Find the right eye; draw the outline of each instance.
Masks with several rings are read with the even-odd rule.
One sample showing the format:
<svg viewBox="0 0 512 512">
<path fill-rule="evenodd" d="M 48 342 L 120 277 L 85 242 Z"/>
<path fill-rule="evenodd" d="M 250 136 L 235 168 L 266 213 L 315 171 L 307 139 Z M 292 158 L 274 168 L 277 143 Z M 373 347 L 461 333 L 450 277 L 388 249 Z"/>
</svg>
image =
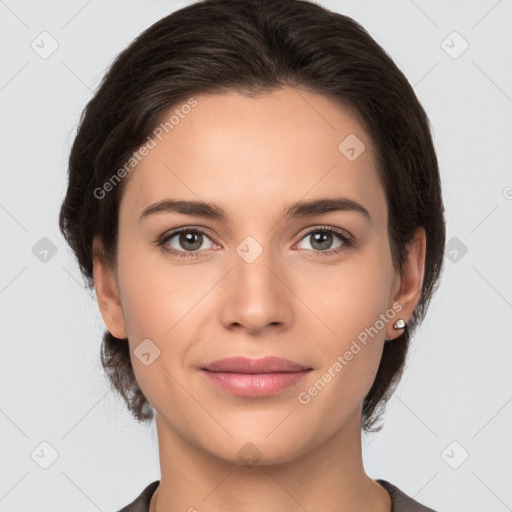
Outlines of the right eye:
<svg viewBox="0 0 512 512">
<path fill-rule="evenodd" d="M 205 249 L 204 244 L 206 239 L 210 240 L 205 231 L 199 228 L 183 227 L 164 234 L 159 240 L 158 244 L 170 253 L 182 258 L 196 257 L 198 252 L 201 252 L 201 248 Z"/>
</svg>

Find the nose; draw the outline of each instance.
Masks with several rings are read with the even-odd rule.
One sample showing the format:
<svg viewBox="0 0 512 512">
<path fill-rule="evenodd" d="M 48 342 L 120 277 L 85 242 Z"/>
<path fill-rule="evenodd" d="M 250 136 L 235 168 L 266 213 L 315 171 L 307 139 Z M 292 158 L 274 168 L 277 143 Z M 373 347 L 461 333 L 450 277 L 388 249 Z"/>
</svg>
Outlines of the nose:
<svg viewBox="0 0 512 512">
<path fill-rule="evenodd" d="M 241 245 L 233 256 L 233 267 L 225 279 L 223 296 L 221 308 L 221 321 L 226 328 L 232 330 L 245 330 L 252 335 L 260 333 L 266 329 L 279 330 L 289 328 L 293 321 L 293 294 L 289 287 L 286 270 L 284 264 L 271 254 L 271 250 L 264 250 L 256 256 L 255 250 L 261 251 L 257 246 L 246 246 Z"/>
</svg>

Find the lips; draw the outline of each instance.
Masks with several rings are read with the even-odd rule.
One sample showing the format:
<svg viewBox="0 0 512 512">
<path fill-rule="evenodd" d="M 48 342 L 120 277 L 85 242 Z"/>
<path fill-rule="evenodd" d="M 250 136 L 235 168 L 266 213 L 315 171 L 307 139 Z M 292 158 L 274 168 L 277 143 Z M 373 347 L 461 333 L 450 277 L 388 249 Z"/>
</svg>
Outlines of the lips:
<svg viewBox="0 0 512 512">
<path fill-rule="evenodd" d="M 236 396 L 258 398 L 277 394 L 300 383 L 312 369 L 286 359 L 269 356 L 261 359 L 251 359 L 243 357 L 236 357 L 219 360 L 206 365 L 201 372 L 208 381 L 224 391 Z"/>
<path fill-rule="evenodd" d="M 244 357 L 235 357 L 218 360 L 206 365 L 203 369 L 212 372 L 225 372 L 251 374 L 264 374 L 273 373 L 298 372 L 311 369 L 310 367 L 303 366 L 287 359 L 269 356 L 259 359 L 252 359 Z"/>
</svg>

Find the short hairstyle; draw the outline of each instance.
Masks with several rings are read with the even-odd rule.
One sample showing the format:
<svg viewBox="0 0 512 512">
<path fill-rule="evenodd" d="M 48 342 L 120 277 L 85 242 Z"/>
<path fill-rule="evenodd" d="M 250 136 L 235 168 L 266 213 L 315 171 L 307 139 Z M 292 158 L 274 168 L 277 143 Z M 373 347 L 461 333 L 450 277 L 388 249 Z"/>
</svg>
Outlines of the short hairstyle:
<svg viewBox="0 0 512 512">
<path fill-rule="evenodd" d="M 93 289 L 93 237 L 100 234 L 108 261 L 116 268 L 119 205 L 129 174 L 110 193 L 99 196 L 97 192 L 133 155 L 173 107 L 197 94 L 235 92 L 251 97 L 289 86 L 324 96 L 353 113 L 372 139 L 378 171 L 385 193 L 389 213 L 388 234 L 394 269 L 400 271 L 415 229 L 422 226 L 426 233 L 426 256 L 424 278 L 419 302 L 401 335 L 392 341 L 386 340 L 377 374 L 362 406 L 362 430 L 381 430 L 374 427 L 402 374 L 411 335 L 424 316 L 431 298 L 437 287 L 443 263 L 445 236 L 445 223 L 438 164 L 427 116 L 407 79 L 383 48 L 353 19 L 305 0 L 203 0 L 171 13 L 148 28 L 115 58 L 94 95 L 83 110 L 69 157 L 67 193 L 62 203 L 59 218 L 60 230 L 74 253 L 89 288 Z M 131 413 L 140 422 L 151 421 L 154 413 L 136 380 L 130 358 L 128 340 L 119 340 L 106 331 L 103 337 L 100 358 L 111 385 L 125 401 Z"/>
</svg>

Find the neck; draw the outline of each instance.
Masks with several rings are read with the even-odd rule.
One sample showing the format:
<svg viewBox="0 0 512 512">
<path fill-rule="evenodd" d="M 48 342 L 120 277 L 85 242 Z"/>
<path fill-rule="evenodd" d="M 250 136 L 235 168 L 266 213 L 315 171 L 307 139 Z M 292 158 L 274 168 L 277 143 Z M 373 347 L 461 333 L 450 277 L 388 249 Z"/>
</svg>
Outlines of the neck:
<svg viewBox="0 0 512 512">
<path fill-rule="evenodd" d="M 355 415 L 346 422 L 343 428 L 317 446 L 311 448 L 285 462 L 250 465 L 242 465 L 218 457 L 187 440 L 157 413 L 157 419 L 161 472 L 160 483 L 152 499 L 150 512 L 188 510 L 192 511 L 206 509 L 210 512 L 230 511 L 261 512 L 263 506 L 266 512 L 298 512 L 319 510 L 346 511 L 371 510 L 375 512 L 391 512 L 391 499 L 386 490 L 366 474 L 363 468 L 361 446 L 360 415 Z"/>
</svg>

